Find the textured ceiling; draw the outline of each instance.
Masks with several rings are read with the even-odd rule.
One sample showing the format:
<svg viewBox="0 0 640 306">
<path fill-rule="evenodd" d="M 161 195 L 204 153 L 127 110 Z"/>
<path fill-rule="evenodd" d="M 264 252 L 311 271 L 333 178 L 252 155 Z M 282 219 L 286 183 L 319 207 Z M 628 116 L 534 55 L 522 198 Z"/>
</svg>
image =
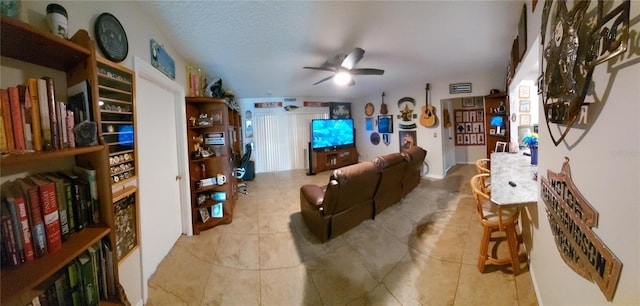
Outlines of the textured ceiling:
<svg viewBox="0 0 640 306">
<path fill-rule="evenodd" d="M 515 37 L 522 1 L 393 1 L 387 2 L 313 1 L 145 1 L 139 3 L 155 20 L 185 58 L 203 69 L 209 77 L 222 77 L 224 89 L 231 89 L 238 98 L 279 97 L 331 97 L 348 99 L 369 96 L 408 84 L 441 81 L 464 81 L 465 76 L 504 73 L 512 42 Z M 376 68 L 386 70 L 383 76 L 355 76 L 355 86 L 339 87 L 330 81 L 313 86 L 316 81 L 332 75 L 328 72 L 301 69 L 305 66 L 318 66 L 340 53 L 347 53 L 355 47 L 362 47 L 367 52 L 355 68 Z"/>
</svg>

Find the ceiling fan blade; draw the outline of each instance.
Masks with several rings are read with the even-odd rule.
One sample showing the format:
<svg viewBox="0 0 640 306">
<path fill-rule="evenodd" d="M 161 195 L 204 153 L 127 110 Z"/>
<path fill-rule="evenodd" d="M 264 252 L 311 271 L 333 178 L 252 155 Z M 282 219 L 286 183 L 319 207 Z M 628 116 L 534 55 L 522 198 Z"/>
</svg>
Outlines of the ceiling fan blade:
<svg viewBox="0 0 640 306">
<path fill-rule="evenodd" d="M 355 75 L 382 75 L 384 74 L 384 70 L 379 69 L 367 68 L 360 68 L 356 69 L 353 69 L 349 71 L 350 74 Z"/>
<path fill-rule="evenodd" d="M 361 60 L 365 52 L 362 48 L 357 47 L 352 50 L 342 62 L 341 65 L 344 68 L 350 70 Z"/>
<path fill-rule="evenodd" d="M 335 68 L 323 67 L 303 67 L 303 69 L 308 69 L 317 70 L 326 71 L 335 72 L 336 70 Z"/>
<path fill-rule="evenodd" d="M 331 79 L 335 76 L 331 75 L 333 76 L 330 76 L 319 81 L 313 84 L 314 85 L 316 85 Z"/>
</svg>

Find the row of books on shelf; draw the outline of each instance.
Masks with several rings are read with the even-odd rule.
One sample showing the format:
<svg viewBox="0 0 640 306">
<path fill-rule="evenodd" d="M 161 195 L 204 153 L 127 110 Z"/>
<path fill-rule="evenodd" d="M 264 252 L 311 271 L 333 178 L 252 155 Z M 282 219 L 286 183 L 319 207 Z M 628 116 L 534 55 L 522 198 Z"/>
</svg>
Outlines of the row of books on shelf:
<svg viewBox="0 0 640 306">
<path fill-rule="evenodd" d="M 68 240 L 74 232 L 80 231 L 86 227 L 100 222 L 100 215 L 95 170 L 74 165 L 72 171 L 42 173 L 16 179 L 2 184 L 2 198 L 0 218 L 2 240 L 0 246 L 2 250 L 1 254 L 2 263 L 15 266 L 35 260 L 49 253 L 53 253 L 61 249 L 63 241 Z"/>
<path fill-rule="evenodd" d="M 40 285 L 36 290 L 35 295 L 28 304 L 35 306 L 39 305 L 43 306 L 48 305 L 73 306 L 86 305 L 88 306 L 99 305 L 100 300 L 106 300 L 116 295 L 117 287 L 114 272 L 114 261 L 112 255 L 112 250 L 108 240 L 99 241 L 69 263 L 52 277 Z"/>
<path fill-rule="evenodd" d="M 72 148 L 79 146 L 88 146 L 97 144 L 95 137 L 97 130 L 97 125 L 92 121 L 91 100 L 89 92 L 89 81 L 83 81 L 67 89 L 68 102 L 59 101 L 56 97 L 54 79 L 50 77 L 29 78 L 26 83 L 0 90 L 0 152 L 26 152 Z"/>
</svg>

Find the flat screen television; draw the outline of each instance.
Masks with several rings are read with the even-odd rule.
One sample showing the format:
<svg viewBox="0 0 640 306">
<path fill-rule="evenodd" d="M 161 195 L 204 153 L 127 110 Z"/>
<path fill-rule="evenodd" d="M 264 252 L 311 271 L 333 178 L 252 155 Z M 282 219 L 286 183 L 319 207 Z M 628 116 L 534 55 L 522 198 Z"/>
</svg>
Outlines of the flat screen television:
<svg viewBox="0 0 640 306">
<path fill-rule="evenodd" d="M 311 142 L 312 150 L 318 150 L 341 147 L 350 146 L 355 144 L 355 133 L 353 119 L 313 119 L 311 122 Z"/>
<path fill-rule="evenodd" d="M 503 127 L 503 116 L 498 115 L 494 115 L 491 119 L 490 124 L 491 126 L 496 127 Z"/>
</svg>

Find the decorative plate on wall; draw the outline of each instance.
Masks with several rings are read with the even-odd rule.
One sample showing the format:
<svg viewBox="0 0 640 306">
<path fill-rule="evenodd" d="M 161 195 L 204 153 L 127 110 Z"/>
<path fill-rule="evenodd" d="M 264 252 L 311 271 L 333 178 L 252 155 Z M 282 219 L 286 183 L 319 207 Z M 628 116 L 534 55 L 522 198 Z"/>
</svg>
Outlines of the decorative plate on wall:
<svg viewBox="0 0 640 306">
<path fill-rule="evenodd" d="M 120 62 L 124 60 L 128 53 L 128 40 L 124 29 L 118 19 L 110 13 L 102 13 L 96 20 L 94 27 L 95 35 L 98 46 L 105 56 L 108 59 L 115 62 Z"/>
</svg>

